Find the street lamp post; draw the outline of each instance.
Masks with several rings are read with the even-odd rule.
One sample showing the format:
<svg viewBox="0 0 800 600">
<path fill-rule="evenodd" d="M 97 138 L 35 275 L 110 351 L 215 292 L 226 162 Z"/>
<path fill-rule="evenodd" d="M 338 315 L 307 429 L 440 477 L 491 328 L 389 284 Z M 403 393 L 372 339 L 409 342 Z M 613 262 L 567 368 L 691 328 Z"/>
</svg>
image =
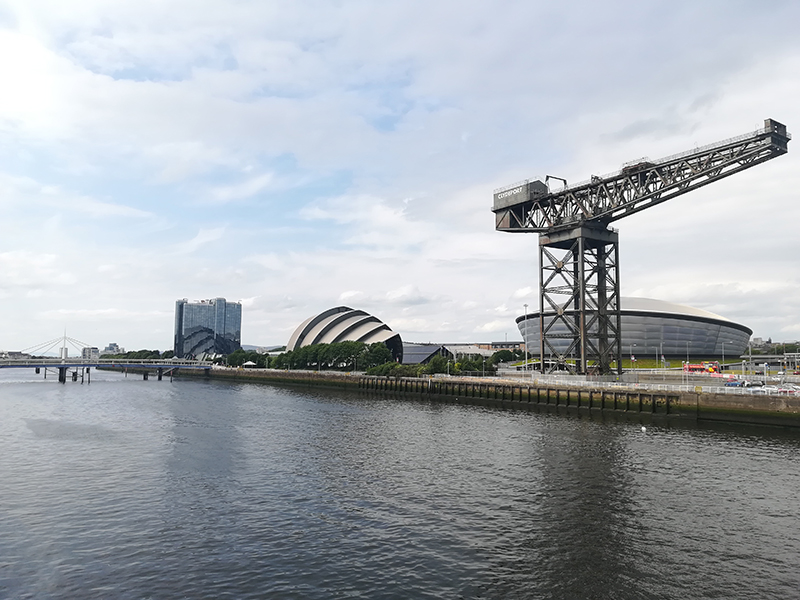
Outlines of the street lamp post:
<svg viewBox="0 0 800 600">
<path fill-rule="evenodd" d="M 527 327 L 528 323 L 527 316 L 527 312 L 528 304 L 523 304 L 524 308 L 524 326 L 523 341 L 524 363 L 523 372 L 527 370 L 528 359 L 527 354 Z"/>
<path fill-rule="evenodd" d="M 781 362 L 782 368 L 783 371 L 787 370 L 786 351 L 786 343 L 784 340 L 783 345 L 783 350 L 781 358 Z"/>
<path fill-rule="evenodd" d="M 726 343 L 732 343 L 734 342 L 727 341 L 723 341 L 722 344 L 722 364 L 721 371 L 724 371 L 725 361 L 725 352 L 724 347 Z"/>
</svg>

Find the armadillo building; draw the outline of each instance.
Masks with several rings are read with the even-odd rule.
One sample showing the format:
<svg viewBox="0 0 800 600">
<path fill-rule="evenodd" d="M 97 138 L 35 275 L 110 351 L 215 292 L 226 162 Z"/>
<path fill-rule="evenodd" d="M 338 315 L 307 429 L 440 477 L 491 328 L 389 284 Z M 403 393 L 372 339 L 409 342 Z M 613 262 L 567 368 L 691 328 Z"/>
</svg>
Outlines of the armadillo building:
<svg viewBox="0 0 800 600">
<path fill-rule="evenodd" d="M 744 354 L 752 332 L 750 328 L 713 313 L 697 308 L 652 299 L 623 297 L 621 303 L 622 354 L 624 358 L 631 354 L 644 357 L 655 357 L 662 354 L 666 357 L 684 358 L 699 357 L 707 358 L 724 356 L 730 358 Z M 540 354 L 540 313 L 536 312 L 518 317 L 516 321 L 529 352 L 536 355 Z M 548 338 L 551 344 L 562 353 L 568 349 L 571 339 Z M 546 311 L 544 315 L 545 328 L 553 318 Z M 563 332 L 554 327 L 552 334 L 568 334 L 562 324 Z"/>
<path fill-rule="evenodd" d="M 363 311 L 344 306 L 339 306 L 325 311 L 317 315 L 310 317 L 298 326 L 291 336 L 286 349 L 292 351 L 301 347 L 324 343 L 335 343 L 347 341 L 358 341 L 368 344 L 383 342 L 392 353 L 393 359 L 397 361 L 402 361 L 403 353 L 403 344 L 399 334 L 395 333 L 384 323 L 375 317 Z"/>
</svg>

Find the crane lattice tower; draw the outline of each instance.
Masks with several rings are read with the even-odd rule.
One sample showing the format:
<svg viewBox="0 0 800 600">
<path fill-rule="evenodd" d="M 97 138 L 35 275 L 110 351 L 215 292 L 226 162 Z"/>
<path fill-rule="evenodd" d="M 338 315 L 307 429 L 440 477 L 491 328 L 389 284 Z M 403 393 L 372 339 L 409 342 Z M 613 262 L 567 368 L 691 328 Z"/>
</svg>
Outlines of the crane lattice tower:
<svg viewBox="0 0 800 600">
<path fill-rule="evenodd" d="M 619 255 L 618 231 L 609 225 L 613 222 L 787 153 L 790 136 L 785 125 L 767 118 L 763 129 L 654 161 L 644 158 L 625 163 L 620 171 L 606 176 L 592 176 L 590 180 L 571 185 L 562 179 L 549 176 L 544 180 L 528 180 L 495 190 L 493 209 L 497 231 L 539 233 L 540 335 L 540 357 L 543 372 L 564 369 L 582 374 L 622 372 Z M 563 188 L 554 191 L 550 189 L 549 180 L 563 181 Z M 568 356 L 576 356 L 575 365 L 567 361 Z"/>
</svg>

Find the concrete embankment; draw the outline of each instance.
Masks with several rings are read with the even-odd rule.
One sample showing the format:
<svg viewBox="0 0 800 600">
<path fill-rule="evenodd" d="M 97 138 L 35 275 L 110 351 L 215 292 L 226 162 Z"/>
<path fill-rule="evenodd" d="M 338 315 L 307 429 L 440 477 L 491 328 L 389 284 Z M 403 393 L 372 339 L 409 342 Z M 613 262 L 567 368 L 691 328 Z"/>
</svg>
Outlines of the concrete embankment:
<svg viewBox="0 0 800 600">
<path fill-rule="evenodd" d="M 360 390 L 371 393 L 398 394 L 433 400 L 520 410 L 619 415 L 645 421 L 656 419 L 677 419 L 695 421 L 720 421 L 800 427 L 800 398 L 792 396 L 744 395 L 675 391 L 656 391 L 619 387 L 613 389 L 563 386 L 533 382 L 524 383 L 488 378 L 392 378 L 340 373 L 320 373 L 308 371 L 249 370 L 233 369 L 211 369 L 197 372 L 179 371 L 178 377 L 201 377 L 238 381 L 265 382 L 307 387 Z"/>
</svg>

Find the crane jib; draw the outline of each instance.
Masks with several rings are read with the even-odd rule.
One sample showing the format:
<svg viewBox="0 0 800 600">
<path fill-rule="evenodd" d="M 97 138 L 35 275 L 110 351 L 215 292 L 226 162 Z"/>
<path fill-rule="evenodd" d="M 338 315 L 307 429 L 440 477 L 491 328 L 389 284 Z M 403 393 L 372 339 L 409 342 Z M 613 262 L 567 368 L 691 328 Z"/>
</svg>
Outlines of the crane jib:
<svg viewBox="0 0 800 600">
<path fill-rule="evenodd" d="M 494 195 L 493 211 L 496 215 L 496 228 L 501 231 L 540 232 L 588 221 L 610 222 L 741 171 L 786 153 L 791 136 L 783 124 L 768 118 L 763 129 L 654 161 L 644 158 L 627 163 L 617 172 L 603 176 L 592 176 L 589 180 L 551 192 L 547 184 L 539 180 L 528 180 L 497 190 Z"/>
</svg>

